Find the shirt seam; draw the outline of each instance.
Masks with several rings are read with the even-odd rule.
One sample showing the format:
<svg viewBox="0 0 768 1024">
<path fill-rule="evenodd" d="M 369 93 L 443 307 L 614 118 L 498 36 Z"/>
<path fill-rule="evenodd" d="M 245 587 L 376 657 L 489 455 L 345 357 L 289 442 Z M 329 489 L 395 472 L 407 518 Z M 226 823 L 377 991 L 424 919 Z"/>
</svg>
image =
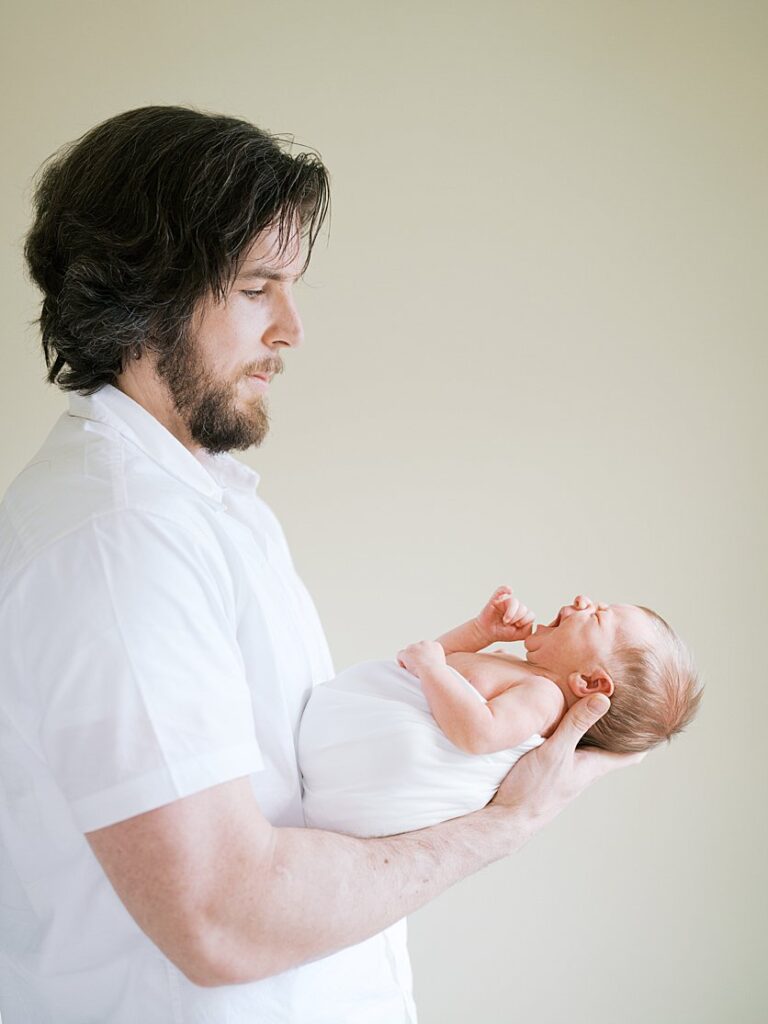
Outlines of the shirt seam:
<svg viewBox="0 0 768 1024">
<path fill-rule="evenodd" d="M 161 520 L 172 523 L 191 535 L 198 536 L 198 541 L 202 536 L 197 535 L 197 530 L 188 528 L 188 524 L 178 522 L 173 517 L 154 512 L 148 512 L 138 509 L 122 509 L 118 510 L 108 510 L 103 513 L 99 513 L 93 516 L 73 529 L 68 531 L 43 549 L 38 554 L 49 551 L 54 544 L 71 536 L 79 530 L 91 525 L 95 521 L 107 515 L 113 515 L 117 513 L 132 512 L 145 516 L 149 519 Z M 111 593 L 110 594 L 110 607 L 117 631 L 128 659 L 132 677 L 138 681 L 137 675 L 134 669 L 133 662 L 128 646 L 125 642 L 119 619 L 115 611 Z M 26 657 L 22 659 L 22 671 L 24 678 L 30 679 L 31 677 L 28 667 Z M 38 706 L 42 707 L 40 691 L 35 686 L 35 693 L 37 698 Z M 101 555 L 97 544 L 97 552 L 100 568 L 104 571 Z M 145 707 L 143 692 L 139 684 L 138 689 Z M 156 741 L 157 748 L 162 755 L 161 745 Z M 23 568 L 27 567 L 35 559 L 30 559 Z M 233 628 L 236 636 L 237 623 L 233 623 Z M 40 720 L 40 728 L 42 728 L 44 716 Z M 22 570 L 12 578 L 15 580 Z M 39 747 L 42 751 L 42 742 Z M 22 656 L 24 651 L 22 646 Z M 163 763 L 167 765 L 165 759 Z M 153 729 L 154 735 L 154 722 Z"/>
<path fill-rule="evenodd" d="M 243 751 L 251 758 L 255 748 L 261 767 L 241 774 L 251 775 L 264 770 L 265 760 L 256 736 L 253 738 L 224 746 L 218 746 L 204 754 L 194 754 L 181 759 L 166 760 L 161 768 L 155 768 L 138 776 L 119 782 L 72 799 L 65 794 L 64 797 L 79 828 L 81 819 L 91 812 L 91 805 L 98 801 L 99 807 L 107 799 L 119 801 L 126 788 L 155 779 L 160 772 L 165 773 L 173 788 L 173 796 L 157 806 L 161 806 L 201 791 L 209 786 L 218 785 L 218 781 L 186 792 L 187 787 L 179 785 L 170 766 L 178 770 L 190 764 L 204 767 L 207 773 L 211 774 L 211 761 L 220 762 L 224 754 Z M 227 767 L 228 778 L 219 781 L 229 781 L 242 775 L 231 775 L 231 768 Z M 89 832 L 106 826 L 101 824 L 85 829 Z M 137 810 L 137 814 L 146 812 Z M 155 787 L 156 795 L 159 787 Z"/>
<path fill-rule="evenodd" d="M 191 535 L 195 536 L 199 542 L 209 544 L 209 538 L 195 526 L 184 520 L 155 510 L 132 506 L 126 506 L 116 509 L 109 509 L 94 514 L 64 532 L 57 535 L 51 539 L 43 547 L 38 549 L 23 562 L 6 582 L 6 586 L 0 592 L 0 601 L 18 578 L 37 558 L 41 557 L 62 541 L 70 537 L 89 526 L 95 521 L 108 516 L 116 516 L 124 514 L 134 514 L 154 520 L 159 520 L 170 523 Z M 18 529 L 9 517 L 9 520 L 19 542 L 24 544 Z"/>
</svg>

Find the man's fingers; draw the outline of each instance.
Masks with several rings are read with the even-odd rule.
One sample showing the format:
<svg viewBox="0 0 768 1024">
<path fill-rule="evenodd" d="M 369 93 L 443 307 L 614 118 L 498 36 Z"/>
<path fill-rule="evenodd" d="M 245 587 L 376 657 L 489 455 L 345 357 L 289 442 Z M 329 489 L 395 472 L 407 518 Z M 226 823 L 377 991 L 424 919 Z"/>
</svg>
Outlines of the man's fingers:
<svg viewBox="0 0 768 1024">
<path fill-rule="evenodd" d="M 604 694 L 594 694 L 579 700 L 567 711 L 552 737 L 564 742 L 571 748 L 575 748 L 581 738 L 610 708 L 610 701 Z"/>
<path fill-rule="evenodd" d="M 618 768 L 628 767 L 640 763 L 646 755 L 647 751 L 638 753 L 622 754 L 591 747 L 585 746 L 574 752 L 574 765 L 580 777 L 584 778 L 588 782 L 593 781 Z"/>
<path fill-rule="evenodd" d="M 606 763 L 606 772 L 615 768 L 627 767 L 638 764 L 646 757 L 648 751 L 628 753 L 618 753 L 584 745 L 576 753 L 576 757 L 581 757 L 582 755 L 599 756 L 600 760 Z"/>
</svg>

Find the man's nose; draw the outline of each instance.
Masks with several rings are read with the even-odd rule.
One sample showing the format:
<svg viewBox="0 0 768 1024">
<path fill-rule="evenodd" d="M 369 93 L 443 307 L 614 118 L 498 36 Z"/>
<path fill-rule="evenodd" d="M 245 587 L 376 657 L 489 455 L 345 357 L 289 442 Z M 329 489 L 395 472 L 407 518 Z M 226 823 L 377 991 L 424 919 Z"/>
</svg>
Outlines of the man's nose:
<svg viewBox="0 0 768 1024">
<path fill-rule="evenodd" d="M 273 320 L 263 336 L 264 344 L 273 347 L 283 346 L 295 348 L 302 344 L 304 338 L 303 325 L 296 305 L 292 296 L 285 294 L 276 300 Z"/>
</svg>

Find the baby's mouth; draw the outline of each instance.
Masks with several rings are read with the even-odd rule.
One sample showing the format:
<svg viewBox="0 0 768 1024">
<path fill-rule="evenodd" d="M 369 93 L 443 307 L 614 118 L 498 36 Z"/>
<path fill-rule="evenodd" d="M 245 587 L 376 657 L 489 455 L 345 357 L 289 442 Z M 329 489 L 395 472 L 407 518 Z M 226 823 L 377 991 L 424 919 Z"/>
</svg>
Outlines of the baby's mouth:
<svg viewBox="0 0 768 1024">
<path fill-rule="evenodd" d="M 539 632 L 543 630 L 551 630 L 556 628 L 560 625 L 561 619 L 561 612 L 558 612 L 557 616 L 550 623 L 546 625 L 542 624 L 538 625 L 534 632 Z"/>
<path fill-rule="evenodd" d="M 526 651 L 539 650 L 539 645 L 536 640 L 542 640 L 560 625 L 560 615 L 558 611 L 557 615 L 547 627 L 544 623 L 538 624 L 530 635 L 523 640 Z"/>
<path fill-rule="evenodd" d="M 548 625 L 542 624 L 537 624 L 530 635 L 523 641 L 527 651 L 530 652 L 538 649 L 538 644 L 530 642 L 537 637 L 543 638 L 560 625 L 562 612 L 562 609 L 553 620 Z"/>
</svg>

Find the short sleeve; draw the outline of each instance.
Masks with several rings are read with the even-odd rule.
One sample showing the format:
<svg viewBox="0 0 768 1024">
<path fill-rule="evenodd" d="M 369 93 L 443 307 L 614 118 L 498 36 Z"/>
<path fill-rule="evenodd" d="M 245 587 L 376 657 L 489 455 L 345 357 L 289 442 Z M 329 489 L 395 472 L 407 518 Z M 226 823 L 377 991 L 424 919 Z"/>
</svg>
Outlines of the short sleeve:
<svg viewBox="0 0 768 1024">
<path fill-rule="evenodd" d="M 39 708 L 39 739 L 42 754 L 83 833 L 158 807 L 211 786 L 264 768 L 257 739 L 250 691 L 238 642 L 232 579 L 217 544 L 201 530 L 152 513 L 122 510 L 103 514 L 56 541 L 26 567 L 14 588 L 20 622 L 21 655 L 31 697 Z"/>
</svg>

